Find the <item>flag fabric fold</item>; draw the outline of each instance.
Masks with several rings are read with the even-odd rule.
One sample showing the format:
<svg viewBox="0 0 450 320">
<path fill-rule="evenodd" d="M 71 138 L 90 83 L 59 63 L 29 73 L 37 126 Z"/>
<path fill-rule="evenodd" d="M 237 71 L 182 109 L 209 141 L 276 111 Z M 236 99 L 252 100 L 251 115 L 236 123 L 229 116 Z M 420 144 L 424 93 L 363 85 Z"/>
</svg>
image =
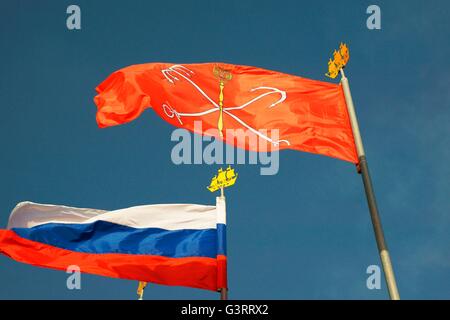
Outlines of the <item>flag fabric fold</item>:
<svg viewBox="0 0 450 320">
<path fill-rule="evenodd" d="M 97 106 L 97 124 L 102 128 L 126 123 L 138 118 L 145 109 L 151 108 L 163 119 L 173 125 L 204 135 L 214 136 L 232 145 L 252 151 L 291 149 L 325 155 L 354 163 L 358 162 L 353 136 L 342 87 L 336 84 L 318 81 L 254 67 L 219 63 L 188 64 L 148 63 L 126 67 L 115 72 L 95 88 L 98 94 L 94 99 Z M 201 121 L 201 127 L 195 125 L 195 121 Z M 278 133 L 277 137 L 273 135 L 275 129 Z M 252 143 L 255 139 L 259 139 L 258 143 Z"/>
<path fill-rule="evenodd" d="M 82 272 L 111 277 L 135 280 L 167 285 L 174 285 L 192 287 L 216 291 L 220 288 L 226 287 L 226 259 L 225 234 L 226 224 L 222 199 L 217 198 L 217 206 L 186 204 L 145 205 L 112 211 L 108 211 L 24 202 L 17 205 L 10 217 L 7 230 L 0 230 L 0 252 L 17 261 L 43 267 L 64 270 L 71 265 L 77 265 Z"/>
</svg>

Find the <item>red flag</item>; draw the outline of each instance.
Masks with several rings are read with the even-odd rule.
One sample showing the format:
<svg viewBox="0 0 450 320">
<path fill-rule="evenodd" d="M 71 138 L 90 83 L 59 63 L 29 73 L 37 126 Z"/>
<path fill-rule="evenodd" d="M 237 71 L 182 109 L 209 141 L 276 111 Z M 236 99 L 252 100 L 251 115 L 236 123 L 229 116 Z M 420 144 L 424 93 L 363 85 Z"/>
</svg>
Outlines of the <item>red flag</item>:
<svg viewBox="0 0 450 320">
<path fill-rule="evenodd" d="M 173 125 L 201 134 L 215 136 L 232 145 L 254 151 L 266 151 L 269 144 L 274 149 L 291 149 L 325 155 L 354 163 L 358 162 L 351 126 L 341 85 L 317 81 L 254 67 L 217 63 L 175 65 L 166 63 L 149 63 L 127 67 L 113 73 L 96 88 L 98 94 L 94 100 L 98 108 L 97 123 L 101 128 L 121 124 L 134 120 L 147 108 L 152 108 L 162 118 Z M 255 137 L 260 140 L 258 144 L 251 143 Z M 240 138 L 245 129 L 246 140 Z M 195 125 L 194 121 L 201 121 L 201 126 Z M 274 137 L 275 129 L 280 134 Z"/>
</svg>

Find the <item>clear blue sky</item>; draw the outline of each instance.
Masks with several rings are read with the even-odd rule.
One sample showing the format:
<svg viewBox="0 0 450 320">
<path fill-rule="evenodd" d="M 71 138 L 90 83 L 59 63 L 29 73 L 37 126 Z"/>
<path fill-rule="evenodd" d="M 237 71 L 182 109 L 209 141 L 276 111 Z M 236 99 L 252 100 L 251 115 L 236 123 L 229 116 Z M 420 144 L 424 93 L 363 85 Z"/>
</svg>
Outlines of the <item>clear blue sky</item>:
<svg viewBox="0 0 450 320">
<path fill-rule="evenodd" d="M 175 166 L 170 159 L 172 127 L 149 109 L 134 123 L 107 129 L 98 129 L 95 121 L 94 88 L 112 72 L 127 65 L 156 61 L 188 63 L 216 61 L 257 66 L 324 81 L 328 58 L 341 40 L 350 44 L 351 58 L 347 70 L 355 102 L 387 240 L 390 248 L 401 296 L 405 298 L 450 298 L 450 292 L 450 151 L 450 74 L 449 65 L 450 3 L 446 1 L 233 1 L 53 1 L 9 0 L 0 3 L 0 173 L 0 226 L 6 227 L 9 213 L 18 201 L 29 201 L 108 209 L 155 203 L 214 203 L 214 196 L 205 189 L 218 166 L 194 165 Z M 228 240 L 230 297 L 238 299 L 384 299 L 388 295 L 383 281 L 381 290 L 367 290 L 366 285 L 366 267 L 372 264 L 380 264 L 361 180 L 353 165 L 327 157 L 284 150 L 280 155 L 280 172 L 274 176 L 260 176 L 258 165 L 237 166 L 239 181 L 228 193 Z M 57 299 L 135 299 L 136 282 L 89 275 L 82 275 L 82 291 L 68 291 L 65 285 L 67 276 L 64 272 L 24 265 L 0 255 L 0 299 L 22 298 Z M 150 285 L 146 291 L 146 299 L 216 299 L 218 294 L 195 289 Z M 78 3 L 82 12 L 82 31 L 69 31 L 66 27 L 66 7 Z M 382 12 L 382 29 L 374 32 L 366 28 L 366 7 L 378 3 Z"/>
</svg>

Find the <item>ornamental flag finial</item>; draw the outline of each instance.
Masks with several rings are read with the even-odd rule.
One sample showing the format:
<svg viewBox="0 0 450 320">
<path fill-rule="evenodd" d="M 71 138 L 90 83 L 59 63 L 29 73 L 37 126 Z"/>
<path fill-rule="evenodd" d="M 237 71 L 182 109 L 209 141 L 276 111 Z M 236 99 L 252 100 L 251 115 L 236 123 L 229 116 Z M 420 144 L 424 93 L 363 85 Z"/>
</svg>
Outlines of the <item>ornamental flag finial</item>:
<svg viewBox="0 0 450 320">
<path fill-rule="evenodd" d="M 347 45 L 343 43 L 341 43 L 338 51 L 336 50 L 334 51 L 333 56 L 333 60 L 330 59 L 328 63 L 328 71 L 325 75 L 330 78 L 336 78 L 338 74 L 341 69 L 345 68 L 345 67 L 349 60 L 349 50 Z"/>
<path fill-rule="evenodd" d="M 234 185 L 237 179 L 237 174 L 234 169 L 230 166 L 225 170 L 224 171 L 221 167 L 218 171 L 217 175 L 214 176 L 211 180 L 211 184 L 207 187 L 210 192 L 214 192 L 222 188 L 230 187 L 230 186 Z"/>
</svg>

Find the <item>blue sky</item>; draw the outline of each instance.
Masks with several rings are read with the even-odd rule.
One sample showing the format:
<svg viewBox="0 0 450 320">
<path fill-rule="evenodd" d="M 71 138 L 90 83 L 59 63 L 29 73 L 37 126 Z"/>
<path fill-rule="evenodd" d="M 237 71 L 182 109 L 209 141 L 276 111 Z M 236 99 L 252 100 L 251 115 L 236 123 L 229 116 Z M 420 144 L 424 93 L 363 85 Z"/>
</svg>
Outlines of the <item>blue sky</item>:
<svg viewBox="0 0 450 320">
<path fill-rule="evenodd" d="M 116 209 L 141 204 L 166 203 L 214 203 L 214 196 L 205 189 L 218 166 L 171 164 L 170 153 L 175 143 L 169 140 L 173 128 L 149 109 L 134 123 L 107 129 L 98 129 L 95 121 L 94 88 L 113 71 L 128 65 L 147 62 L 172 62 L 187 63 L 217 61 L 256 66 L 324 81 L 328 58 L 341 40 L 350 44 L 351 56 L 347 69 L 384 228 L 402 298 L 448 299 L 450 295 L 450 168 L 450 80 L 449 65 L 450 5 L 448 1 L 246 1 L 16 1 L 0 2 L 0 91 L 2 115 L 0 119 L 0 226 L 6 227 L 9 214 L 16 203 L 24 200 L 105 209 Z M 383 281 L 381 290 L 366 289 L 366 266 L 380 264 L 361 180 L 351 164 L 322 156 L 284 150 L 280 155 L 280 172 L 274 176 L 260 176 L 258 165 L 237 165 L 239 179 L 235 186 L 227 191 L 229 280 L 230 297 L 237 299 L 385 299 L 388 295 Z M 69 291 L 65 286 L 67 273 L 29 266 L 0 256 L 0 299 L 135 299 L 136 282 L 89 275 L 82 275 L 82 290 Z M 148 285 L 146 299 L 217 299 L 217 294 L 196 289 Z M 66 7 L 71 4 L 79 4 L 82 14 L 82 30 L 69 32 L 66 27 Z M 366 29 L 366 7 L 378 3 L 382 13 L 382 30 Z"/>
</svg>

